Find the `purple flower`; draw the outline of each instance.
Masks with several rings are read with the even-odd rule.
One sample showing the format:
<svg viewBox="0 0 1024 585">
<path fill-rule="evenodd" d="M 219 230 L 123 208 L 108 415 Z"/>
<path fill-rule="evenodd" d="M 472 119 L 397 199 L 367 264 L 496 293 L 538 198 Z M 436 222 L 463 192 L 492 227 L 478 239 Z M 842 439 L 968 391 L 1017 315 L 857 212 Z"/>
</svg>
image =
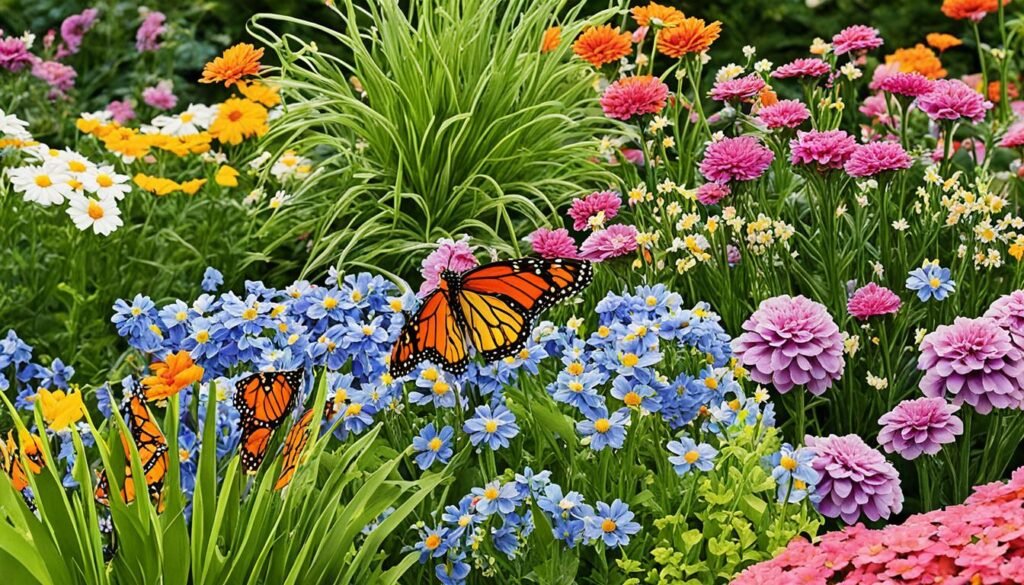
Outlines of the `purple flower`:
<svg viewBox="0 0 1024 585">
<path fill-rule="evenodd" d="M 146 15 L 136 34 L 136 47 L 138 52 L 157 51 L 160 47 L 160 38 L 166 31 L 165 23 L 166 17 L 162 12 L 156 11 L 149 11 Z"/>
<path fill-rule="evenodd" d="M 32 63 L 33 57 L 22 39 L 14 37 L 0 38 L 0 68 L 13 72 L 20 71 Z"/>
<path fill-rule="evenodd" d="M 711 91 L 710 96 L 713 100 L 726 102 L 748 100 L 759 94 L 766 84 L 762 78 L 756 74 L 752 74 L 744 77 L 728 80 L 716 82 Z"/>
<path fill-rule="evenodd" d="M 896 405 L 894 409 L 881 417 L 878 422 L 882 427 L 878 437 L 879 444 L 889 453 L 896 453 L 908 460 L 913 460 L 923 453 L 930 455 L 938 453 L 942 445 L 953 442 L 963 431 L 962 422 L 955 414 L 960 408 L 949 404 L 942 398 L 926 397 L 913 400 L 906 400 Z"/>
<path fill-rule="evenodd" d="M 749 136 L 740 136 L 733 138 L 725 138 L 712 143 L 705 149 L 704 158 L 700 164 L 700 172 L 707 180 L 724 184 L 734 180 L 739 181 L 749 181 L 759 178 L 770 165 L 774 158 L 772 151 L 760 143 L 756 138 Z"/>
<path fill-rule="evenodd" d="M 142 99 L 147 105 L 160 110 L 171 110 L 176 106 L 178 99 L 174 94 L 172 84 L 168 81 L 164 80 L 159 82 L 154 86 L 143 89 L 142 94 Z"/>
<path fill-rule="evenodd" d="M 602 261 L 628 254 L 637 249 L 637 230 L 633 225 L 614 224 L 605 229 L 594 232 L 582 243 L 580 250 L 580 257 L 595 261 Z"/>
<path fill-rule="evenodd" d="M 857 147 L 844 166 L 847 173 L 853 177 L 872 177 L 888 171 L 904 170 L 912 167 L 912 159 L 898 142 L 880 141 L 866 144 Z"/>
<path fill-rule="evenodd" d="M 733 341 L 733 349 L 742 363 L 750 368 L 750 375 L 753 380 L 763 384 L 771 383 L 783 394 L 797 385 L 805 385 L 812 394 L 820 395 L 841 377 L 844 369 L 843 342 L 838 327 L 824 306 L 802 296 L 793 297 L 782 295 L 765 300 L 743 325 L 744 333 Z"/>
<path fill-rule="evenodd" d="M 98 15 L 98 10 L 94 8 L 89 8 L 78 14 L 67 17 L 62 23 L 60 29 L 61 36 L 65 44 L 69 54 L 74 54 L 78 52 L 85 34 L 92 28 Z"/>
<path fill-rule="evenodd" d="M 820 170 L 841 168 L 853 154 L 857 147 L 855 138 L 842 130 L 822 131 L 813 130 L 808 132 L 798 131 L 797 137 L 790 142 L 791 153 L 790 160 L 793 165 L 816 165 Z"/>
<path fill-rule="evenodd" d="M 1015 345 L 1024 353 L 1024 290 L 1019 290 L 1003 296 L 993 302 L 983 316 L 992 319 L 1002 328 L 1007 331 Z"/>
<path fill-rule="evenodd" d="M 1024 353 L 1012 343 L 1009 333 L 994 320 L 985 318 L 972 319 L 957 317 L 952 325 L 942 325 L 923 339 L 917 368 L 926 372 L 919 385 L 925 396 L 942 398 L 950 393 L 954 405 L 969 404 L 982 414 L 987 414 L 994 408 L 1020 408 L 1024 402 Z"/>
<path fill-rule="evenodd" d="M 985 99 L 982 95 L 960 80 L 938 80 L 933 83 L 930 91 L 918 97 L 915 104 L 933 120 L 937 121 L 946 120 L 958 120 L 964 117 L 976 123 L 983 121 L 987 111 L 993 107 L 992 103 Z"/>
<path fill-rule="evenodd" d="M 873 521 L 887 518 L 902 511 L 903 495 L 898 474 L 895 469 L 880 452 L 869 447 L 858 435 L 852 434 L 845 436 L 807 437 L 805 443 L 818 453 L 811 465 L 821 478 L 815 488 L 815 494 L 821 499 L 815 504 L 818 511 L 829 518 L 840 518 L 848 524 L 853 524 L 863 515 Z"/>
<path fill-rule="evenodd" d="M 844 29 L 832 37 L 833 50 L 836 56 L 840 56 L 847 53 L 857 51 L 866 51 L 880 47 L 884 42 L 877 29 L 864 25 L 853 25 Z"/>
</svg>

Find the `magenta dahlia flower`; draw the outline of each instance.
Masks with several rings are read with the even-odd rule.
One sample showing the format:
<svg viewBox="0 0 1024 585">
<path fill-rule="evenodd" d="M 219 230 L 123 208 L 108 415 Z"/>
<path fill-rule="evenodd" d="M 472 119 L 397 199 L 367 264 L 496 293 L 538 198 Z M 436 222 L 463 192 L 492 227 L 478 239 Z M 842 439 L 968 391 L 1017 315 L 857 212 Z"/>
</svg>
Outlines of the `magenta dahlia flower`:
<svg viewBox="0 0 1024 585">
<path fill-rule="evenodd" d="M 621 199 L 618 193 L 609 191 L 591 193 L 583 198 L 577 198 L 572 201 L 568 214 L 574 221 L 573 228 L 579 232 L 590 227 L 591 219 L 603 213 L 603 217 L 605 221 L 612 219 L 617 215 L 621 205 Z"/>
<path fill-rule="evenodd" d="M 73 88 L 77 74 L 74 68 L 57 61 L 45 61 L 39 60 L 33 63 L 31 72 L 33 76 L 47 83 L 51 87 L 50 97 L 62 96 Z"/>
<path fill-rule="evenodd" d="M 904 73 L 906 72 L 900 72 L 884 77 L 877 85 L 877 89 L 896 95 L 908 97 L 918 97 L 931 91 L 934 82 L 923 75 L 916 72 Z"/>
<path fill-rule="evenodd" d="M 952 325 L 942 325 L 922 340 L 917 368 L 926 372 L 919 385 L 925 396 L 943 398 L 949 394 L 954 405 L 968 404 L 982 414 L 987 414 L 994 408 L 1018 408 L 1024 405 L 1024 354 L 1012 341 L 1009 334 L 995 320 L 986 318 L 972 319 L 957 316 Z"/>
<path fill-rule="evenodd" d="M 885 42 L 879 35 L 879 31 L 875 28 L 863 25 L 853 25 L 844 29 L 832 37 L 833 52 L 838 56 L 851 52 L 872 50 L 881 46 Z"/>
<path fill-rule="evenodd" d="M 879 93 L 868 96 L 859 108 L 859 112 L 883 125 L 889 125 L 894 119 L 889 115 L 888 103 L 884 94 Z M 898 117 L 895 121 L 898 123 Z"/>
<path fill-rule="evenodd" d="M 614 224 L 605 229 L 594 232 L 581 244 L 580 257 L 590 260 L 602 261 L 621 256 L 634 252 L 638 246 L 637 242 L 638 230 L 632 225 Z"/>
<path fill-rule="evenodd" d="M 1018 122 L 1011 126 L 998 144 L 1000 147 L 1007 148 L 1020 148 L 1024 147 L 1024 123 Z"/>
<path fill-rule="evenodd" d="M 636 116 L 660 113 L 664 109 L 669 93 L 669 87 L 659 79 L 648 75 L 621 78 L 609 86 L 606 90 L 600 101 L 603 111 L 607 117 L 626 121 Z"/>
<path fill-rule="evenodd" d="M 160 38 L 166 31 L 166 16 L 162 12 L 156 11 L 150 11 L 145 14 L 144 20 L 136 32 L 136 50 L 141 53 L 149 51 L 156 51 L 161 47 Z"/>
<path fill-rule="evenodd" d="M 578 258 L 578 253 L 575 243 L 567 229 L 563 228 L 552 230 L 545 228 L 539 228 L 529 235 L 528 239 L 534 252 L 544 258 L 552 259 L 559 258 Z"/>
<path fill-rule="evenodd" d="M 919 96 L 916 100 L 917 106 L 933 120 L 937 121 L 946 120 L 957 120 L 965 118 L 977 123 L 983 120 L 988 110 L 992 108 L 993 104 L 972 88 L 960 80 L 935 80 L 929 92 Z"/>
<path fill-rule="evenodd" d="M 731 138 L 725 138 L 710 144 L 705 151 L 704 158 L 700 164 L 701 174 L 709 181 L 723 183 L 727 183 L 733 180 L 740 181 L 749 181 L 759 178 L 770 165 L 774 158 L 772 151 L 760 143 L 756 138 L 749 136 L 742 136 Z"/>
<path fill-rule="evenodd" d="M 783 295 L 764 300 L 742 327 L 745 332 L 733 341 L 733 349 L 742 364 L 748 368 L 752 379 L 761 384 L 771 383 L 780 393 L 786 393 L 797 385 L 805 385 L 813 395 L 823 394 L 842 374 L 844 369 L 843 340 L 838 327 L 823 305 L 802 296 L 793 297 Z"/>
<path fill-rule="evenodd" d="M 758 115 L 759 120 L 769 129 L 790 128 L 796 128 L 811 117 L 808 109 L 802 102 L 795 100 L 781 100 L 776 103 L 768 106 L 763 107 L 759 110 Z"/>
<path fill-rule="evenodd" d="M 783 79 L 807 77 L 820 77 L 826 75 L 831 71 L 831 67 L 821 59 L 815 58 L 799 58 L 789 63 L 779 67 L 772 73 L 772 77 L 778 79 Z"/>
<path fill-rule="evenodd" d="M 696 197 L 699 202 L 706 205 L 712 205 L 716 204 L 731 193 L 730 187 L 726 184 L 714 182 L 709 182 L 699 186 L 696 192 Z"/>
<path fill-rule="evenodd" d="M 912 167 L 912 159 L 899 143 L 890 141 L 880 141 L 858 146 L 844 166 L 847 173 L 854 177 L 872 177 L 888 171 L 904 170 Z"/>
<path fill-rule="evenodd" d="M 889 289 L 873 282 L 856 290 L 850 298 L 847 307 L 849 314 L 859 320 L 866 320 L 871 317 L 892 314 L 896 313 L 901 306 L 901 301 L 897 295 Z"/>
<path fill-rule="evenodd" d="M 797 137 L 790 142 L 791 153 L 790 160 L 793 165 L 815 165 L 819 170 L 834 169 L 841 169 L 857 148 L 857 143 L 854 137 L 842 130 L 821 131 L 814 130 L 806 132 L 798 131 Z"/>
<path fill-rule="evenodd" d="M 1001 297 L 992 303 L 988 310 L 984 313 L 984 317 L 992 319 L 1002 328 L 1007 331 L 1015 345 L 1024 352 L 1024 290 L 1018 290 Z"/>
<path fill-rule="evenodd" d="M 447 270 L 459 273 L 469 270 L 479 264 L 468 242 L 468 236 L 457 240 L 443 238 L 438 241 L 438 248 L 422 260 L 421 273 L 424 280 L 419 290 L 418 295 L 423 296 L 437 288 L 440 282 L 440 274 Z"/>
<path fill-rule="evenodd" d="M 85 34 L 93 27 L 98 14 L 98 10 L 94 8 L 88 8 L 78 14 L 72 15 L 65 18 L 60 27 L 61 37 L 66 45 L 67 51 L 71 54 L 77 53 L 80 47 Z"/>
<path fill-rule="evenodd" d="M 749 74 L 751 75 L 734 79 L 716 82 L 710 93 L 710 97 L 716 101 L 730 102 L 748 100 L 759 94 L 766 84 L 762 78 L 756 74 Z"/>
<path fill-rule="evenodd" d="M 954 415 L 960 408 L 949 404 L 942 398 L 926 397 L 912 400 L 906 400 L 896 405 L 893 410 L 883 415 L 878 422 L 882 428 L 878 436 L 879 443 L 887 453 L 896 453 L 905 459 L 912 460 L 923 454 L 934 455 L 941 449 L 942 445 L 954 442 L 957 436 L 963 434 L 963 425 L 961 419 Z"/>
<path fill-rule="evenodd" d="M 862 515 L 873 521 L 886 519 L 902 510 L 903 496 L 899 474 L 880 452 L 870 447 L 856 433 L 844 436 L 806 437 L 806 445 L 816 451 L 817 455 L 811 465 L 819 474 L 821 479 L 815 487 L 815 494 L 821 498 L 816 504 L 818 511 L 827 517 L 840 518 L 848 524 L 854 524 Z"/>
<path fill-rule="evenodd" d="M 18 72 L 32 64 L 33 57 L 25 43 L 22 39 L 14 37 L 0 37 L 0 69 L 4 69 L 12 72 Z"/>
<path fill-rule="evenodd" d="M 153 86 L 143 89 L 142 94 L 143 102 L 152 107 L 159 110 L 171 110 L 176 106 L 178 99 L 173 92 L 173 86 L 169 81 L 163 80 Z"/>
</svg>

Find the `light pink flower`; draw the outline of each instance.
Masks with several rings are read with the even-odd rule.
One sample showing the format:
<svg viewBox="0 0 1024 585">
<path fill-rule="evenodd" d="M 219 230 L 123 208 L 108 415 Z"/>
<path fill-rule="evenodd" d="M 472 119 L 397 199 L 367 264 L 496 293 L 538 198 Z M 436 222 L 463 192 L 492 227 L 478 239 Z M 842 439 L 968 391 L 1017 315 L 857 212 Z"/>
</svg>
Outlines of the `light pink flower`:
<svg viewBox="0 0 1024 585">
<path fill-rule="evenodd" d="M 999 146 L 1005 148 L 1020 148 L 1024 147 L 1024 122 L 1018 122 L 1010 126 L 1006 133 L 999 143 Z"/>
<path fill-rule="evenodd" d="M 20 71 L 32 63 L 33 57 L 22 39 L 14 37 L 0 37 L 0 69 L 4 69 L 12 72 L 16 72 Z"/>
<path fill-rule="evenodd" d="M 578 253 L 575 243 L 567 229 L 563 228 L 552 230 L 545 228 L 538 228 L 528 238 L 532 248 L 539 256 L 549 259 L 564 258 L 578 258 Z"/>
<path fill-rule="evenodd" d="M 438 241 L 438 248 L 423 260 L 421 268 L 421 274 L 424 280 L 418 292 L 419 296 L 424 296 L 439 286 L 441 273 L 448 270 L 457 273 L 464 272 L 478 265 L 478 261 L 474 255 L 466 237 L 458 240 L 443 238 Z"/>
<path fill-rule="evenodd" d="M 805 441 L 807 446 L 815 450 L 817 455 L 812 464 L 813 468 L 822 478 L 815 487 L 815 495 L 822 498 L 814 504 L 820 513 L 831 518 L 841 518 L 846 524 L 853 524 L 863 516 L 872 521 L 887 519 L 901 511 L 904 499 L 899 474 L 880 452 L 870 447 L 856 433 L 843 436 L 807 437 Z M 888 562 L 893 556 L 878 558 L 878 562 Z M 879 553 L 888 553 L 883 549 Z"/>
<path fill-rule="evenodd" d="M 853 25 L 844 29 L 832 37 L 833 52 L 838 56 L 855 51 L 865 51 L 875 49 L 879 47 L 884 43 L 883 39 L 879 36 L 879 31 L 875 28 L 863 25 Z"/>
<path fill-rule="evenodd" d="M 889 115 L 887 103 L 884 94 L 873 94 L 865 99 L 859 110 L 861 113 L 883 125 L 888 125 L 892 119 Z"/>
<path fill-rule="evenodd" d="M 56 61 L 45 61 L 39 60 L 34 63 L 32 67 L 32 75 L 37 78 L 43 80 L 51 87 L 50 98 L 59 97 L 64 95 L 73 88 L 77 73 L 72 67 Z"/>
<path fill-rule="evenodd" d="M 730 102 L 748 100 L 759 94 L 765 86 L 764 80 L 758 74 L 751 74 L 747 76 L 715 83 L 709 95 L 713 100 Z"/>
<path fill-rule="evenodd" d="M 106 111 L 110 113 L 114 121 L 120 124 L 124 123 L 135 118 L 136 116 L 133 105 L 126 97 L 123 101 L 112 101 L 105 107 Z"/>
<path fill-rule="evenodd" d="M 955 414 L 960 408 L 947 403 L 941 398 L 924 397 L 899 403 L 892 410 L 881 417 L 878 422 L 882 428 L 878 437 L 879 444 L 889 453 L 896 453 L 908 460 L 913 460 L 922 454 L 935 455 L 941 449 L 942 445 L 954 442 L 963 431 L 962 421 Z"/>
<path fill-rule="evenodd" d="M 793 165 L 814 165 L 820 170 L 841 168 L 857 148 L 856 140 L 843 130 L 819 131 L 813 130 L 808 132 L 798 131 L 797 137 L 790 142 L 791 153 L 790 160 Z"/>
<path fill-rule="evenodd" d="M 810 118 L 810 113 L 806 106 L 801 102 L 796 100 L 781 100 L 776 103 L 771 105 L 762 107 L 758 113 L 758 118 L 768 129 L 791 128 L 797 127 Z"/>
<path fill-rule="evenodd" d="M 573 228 L 579 232 L 588 228 L 592 219 L 603 213 L 603 222 L 616 217 L 621 206 L 621 199 L 618 193 L 611 191 L 593 192 L 583 198 L 577 198 L 572 201 L 568 214 L 574 221 Z"/>
<path fill-rule="evenodd" d="M 657 78 L 650 76 L 633 76 L 619 79 L 607 88 L 600 101 L 603 110 L 606 116 L 616 119 L 625 120 L 638 116 L 660 113 L 665 107 L 669 92 L 667 85 Z"/>
<path fill-rule="evenodd" d="M 150 11 L 146 14 L 142 23 L 136 33 L 136 48 L 138 52 L 157 51 L 160 47 L 160 38 L 166 31 L 165 23 L 166 17 L 162 12 L 154 11 Z"/>
<path fill-rule="evenodd" d="M 732 138 L 725 138 L 710 144 L 705 151 L 703 159 L 700 164 L 700 172 L 707 180 L 724 184 L 734 180 L 739 181 L 749 181 L 759 178 L 770 165 L 774 158 L 772 151 L 763 145 L 756 139 L 750 136 L 741 136 Z"/>
<path fill-rule="evenodd" d="M 1012 341 L 1024 352 L 1024 290 L 1017 290 L 1001 297 L 993 302 L 983 316 L 992 319 L 1002 328 L 1008 332 Z"/>
<path fill-rule="evenodd" d="M 826 75 L 831 71 L 831 67 L 821 59 L 815 58 L 799 58 L 787 64 L 779 67 L 772 74 L 772 78 L 783 79 L 805 77 L 820 77 Z"/>
<path fill-rule="evenodd" d="M 706 205 L 712 205 L 716 204 L 731 193 L 731 190 L 727 184 L 712 182 L 702 184 L 697 190 L 696 197 L 698 201 Z"/>
<path fill-rule="evenodd" d="M 885 79 L 901 72 L 899 63 L 884 63 L 878 65 L 873 72 L 872 79 L 869 85 L 869 89 L 873 91 L 880 91 L 881 82 L 882 84 Z"/>
<path fill-rule="evenodd" d="M 89 8 L 78 14 L 69 16 L 62 22 L 60 29 L 61 36 L 70 54 L 74 54 L 78 52 L 85 34 L 92 28 L 98 15 L 98 10 L 94 8 Z"/>
<path fill-rule="evenodd" d="M 852 176 L 858 178 L 875 176 L 885 172 L 908 169 L 912 166 L 912 159 L 898 142 L 880 141 L 858 146 L 844 166 L 847 173 Z"/>
<path fill-rule="evenodd" d="M 157 83 L 157 85 L 145 88 L 142 92 L 142 99 L 147 105 L 160 110 L 171 110 L 176 106 L 178 99 L 174 94 L 172 84 L 168 81 L 164 80 Z"/>
<path fill-rule="evenodd" d="M 918 97 L 931 91 L 933 87 L 934 82 L 919 73 L 913 72 L 908 73 L 900 72 L 885 78 L 878 83 L 878 89 L 896 95 L 908 97 Z"/>
<path fill-rule="evenodd" d="M 638 248 L 637 240 L 638 232 L 634 225 L 614 224 L 605 229 L 594 232 L 583 243 L 580 250 L 582 258 L 595 261 L 602 261 L 632 253 Z"/>
<path fill-rule="evenodd" d="M 915 104 L 933 120 L 957 120 L 965 118 L 977 123 L 983 120 L 987 111 L 994 106 L 980 94 L 960 80 L 937 80 L 933 82 L 931 91 L 918 97 Z"/>
<path fill-rule="evenodd" d="M 862 321 L 874 316 L 893 314 L 897 312 L 901 305 L 901 301 L 895 293 L 886 287 L 882 287 L 873 282 L 856 290 L 848 301 L 847 308 L 850 315 Z"/>
</svg>

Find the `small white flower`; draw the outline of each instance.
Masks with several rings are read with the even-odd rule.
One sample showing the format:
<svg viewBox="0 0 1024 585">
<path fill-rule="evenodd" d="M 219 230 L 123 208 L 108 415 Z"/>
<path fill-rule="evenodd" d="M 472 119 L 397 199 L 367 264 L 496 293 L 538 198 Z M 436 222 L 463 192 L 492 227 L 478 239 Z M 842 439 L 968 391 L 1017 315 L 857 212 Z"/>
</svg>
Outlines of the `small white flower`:
<svg viewBox="0 0 1024 585">
<path fill-rule="evenodd" d="M 108 235 L 123 225 L 119 210 L 114 199 L 99 197 L 86 196 L 76 193 L 69 196 L 68 214 L 77 228 L 84 231 L 91 227 L 95 234 L 104 236 Z"/>
<path fill-rule="evenodd" d="M 749 59 L 753 57 L 756 53 L 756 47 L 749 45 L 745 45 L 742 49 L 743 55 Z"/>
<path fill-rule="evenodd" d="M 765 73 L 769 71 L 773 68 L 773 63 L 767 59 L 763 59 L 754 64 L 754 70 L 759 73 Z"/>
<path fill-rule="evenodd" d="M 900 219 L 892 222 L 892 228 L 900 232 L 906 231 L 909 227 L 909 224 L 905 218 L 900 218 Z"/>
<path fill-rule="evenodd" d="M 15 114 L 7 114 L 0 108 L 0 137 L 10 137 L 23 140 L 31 139 L 31 135 L 27 130 L 28 122 L 20 119 Z"/>
<path fill-rule="evenodd" d="M 284 205 L 290 200 L 291 196 L 289 195 L 283 190 L 279 190 L 269 201 L 269 207 L 274 210 L 278 209 Z"/>
<path fill-rule="evenodd" d="M 63 203 L 65 199 L 72 194 L 73 189 L 69 182 L 71 178 L 68 172 L 46 165 L 15 168 L 8 170 L 8 176 L 15 191 L 23 194 L 24 199 L 29 202 L 33 202 L 46 206 Z"/>
<path fill-rule="evenodd" d="M 312 160 L 298 155 L 292 151 L 286 151 L 272 166 L 270 172 L 279 182 L 291 177 L 300 178 L 305 178 L 310 174 L 312 167 Z"/>
<path fill-rule="evenodd" d="M 851 62 L 848 62 L 841 67 L 840 72 L 850 80 L 855 80 L 861 78 L 864 73 Z"/>
<path fill-rule="evenodd" d="M 94 193 L 99 197 L 118 201 L 124 198 L 132 189 L 128 176 L 116 173 L 113 167 L 109 165 L 104 166 L 93 169 L 89 173 L 84 173 L 80 179 L 83 187 L 87 192 Z"/>
<path fill-rule="evenodd" d="M 888 383 L 887 379 L 879 377 L 874 375 L 869 371 L 866 377 L 868 385 L 875 389 L 880 391 L 888 388 Z"/>
</svg>

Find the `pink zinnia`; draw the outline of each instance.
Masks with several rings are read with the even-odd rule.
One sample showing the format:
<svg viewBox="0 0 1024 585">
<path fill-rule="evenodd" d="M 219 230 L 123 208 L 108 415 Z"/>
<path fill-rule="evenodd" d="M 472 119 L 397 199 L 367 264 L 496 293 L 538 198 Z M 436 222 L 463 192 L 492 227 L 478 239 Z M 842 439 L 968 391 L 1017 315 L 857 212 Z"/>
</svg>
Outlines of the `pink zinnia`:
<svg viewBox="0 0 1024 585">
<path fill-rule="evenodd" d="M 896 95 L 911 97 L 918 97 L 927 93 L 932 89 L 934 82 L 919 73 L 913 72 L 908 73 L 900 72 L 887 77 L 878 83 L 878 89 Z"/>
<path fill-rule="evenodd" d="M 172 91 L 173 87 L 171 83 L 167 81 L 160 81 L 154 86 L 145 88 L 142 92 L 142 99 L 147 105 L 160 110 L 171 110 L 176 106 L 178 99 Z"/>
<path fill-rule="evenodd" d="M 875 49 L 879 47 L 884 43 L 883 39 L 879 36 L 879 31 L 875 28 L 863 25 L 853 25 L 844 29 L 832 37 L 833 52 L 838 56 L 851 52 L 858 51 L 865 51 Z"/>
<path fill-rule="evenodd" d="M 880 141 L 858 146 L 845 165 L 845 170 L 850 176 L 859 178 L 875 176 L 884 172 L 908 169 L 912 166 L 912 159 L 899 143 L 890 141 Z"/>
<path fill-rule="evenodd" d="M 998 145 L 1004 148 L 1020 148 L 1024 147 L 1024 123 L 1018 122 L 1010 126 L 1010 127 Z"/>
<path fill-rule="evenodd" d="M 831 71 L 831 67 L 821 59 L 815 58 L 799 58 L 787 64 L 779 67 L 772 74 L 772 78 L 783 79 L 805 77 L 820 77 L 827 74 Z"/>
<path fill-rule="evenodd" d="M 726 184 L 714 182 L 708 182 L 697 188 L 696 197 L 698 201 L 706 205 L 712 205 L 716 204 L 731 193 L 730 187 Z"/>
<path fill-rule="evenodd" d="M 98 14 L 98 10 L 94 8 L 89 8 L 78 14 L 69 16 L 63 21 L 60 28 L 61 36 L 70 54 L 77 53 L 85 35 L 93 26 Z"/>
<path fill-rule="evenodd" d="M 801 102 L 796 100 L 780 100 L 779 102 L 761 108 L 758 113 L 758 117 L 763 124 L 769 129 L 790 128 L 795 128 L 811 117 L 810 113 L 806 106 Z"/>
<path fill-rule="evenodd" d="M 854 524 L 862 515 L 873 521 L 886 519 L 902 510 L 903 496 L 899 474 L 880 452 L 870 447 L 856 433 L 843 436 L 807 437 L 805 443 L 817 453 L 811 467 L 820 474 L 821 479 L 815 487 L 815 495 L 821 499 L 814 505 L 825 517 L 840 518 L 847 524 Z"/>
<path fill-rule="evenodd" d="M 602 212 L 604 221 L 612 219 L 617 215 L 622 202 L 618 193 L 610 191 L 592 193 L 581 199 L 577 198 L 572 201 L 568 214 L 574 221 L 573 226 L 576 231 L 581 231 L 590 227 L 590 221 Z"/>
<path fill-rule="evenodd" d="M 843 340 L 838 327 L 824 306 L 802 296 L 793 297 L 783 295 L 764 300 L 742 327 L 745 332 L 733 341 L 733 349 L 742 364 L 748 367 L 751 379 L 762 384 L 771 384 L 782 394 L 799 385 L 805 385 L 812 394 L 820 395 L 842 376 L 845 364 L 843 356 Z"/>
<path fill-rule="evenodd" d="M 875 69 L 872 76 L 872 80 L 869 85 L 869 89 L 873 91 L 879 91 L 881 84 L 888 78 L 901 72 L 899 63 L 884 63 L 878 65 Z"/>
<path fill-rule="evenodd" d="M 595 261 L 602 261 L 632 253 L 638 248 L 637 240 L 638 232 L 634 225 L 614 224 L 605 229 L 594 232 L 583 243 L 580 250 L 580 257 Z"/>
<path fill-rule="evenodd" d="M 424 296 L 439 286 L 441 272 L 450 271 L 457 273 L 465 272 L 479 264 L 468 242 L 468 237 L 457 240 L 443 238 L 438 241 L 438 248 L 423 260 L 421 268 L 421 274 L 424 280 L 418 292 L 419 296 Z"/>
<path fill-rule="evenodd" d="M 628 120 L 636 116 L 660 113 L 664 109 L 669 92 L 668 86 L 659 79 L 648 75 L 621 78 L 607 88 L 600 101 L 604 114 L 611 118 L 622 120 Z"/>
<path fill-rule="evenodd" d="M 984 317 L 992 319 L 1002 328 L 1007 331 L 1017 347 L 1024 351 L 1024 290 L 1018 290 L 1001 297 L 992 303 L 988 310 L 984 313 Z"/>
<path fill-rule="evenodd" d="M 77 73 L 72 67 L 56 61 L 40 61 L 34 63 L 32 67 L 32 75 L 37 78 L 43 80 L 51 87 L 50 98 L 62 96 L 73 88 Z"/>
<path fill-rule="evenodd" d="M 888 105 L 884 94 L 873 94 L 865 99 L 859 110 L 863 114 L 869 118 L 876 120 L 881 124 L 888 125 L 892 119 L 889 115 L 888 110 Z"/>
<path fill-rule="evenodd" d="M 854 292 L 848 302 L 847 308 L 850 315 L 860 320 L 865 320 L 871 317 L 897 313 L 902 303 L 898 296 L 888 288 L 879 286 L 872 282 Z"/>
<path fill-rule="evenodd" d="M 710 93 L 710 97 L 714 100 L 719 101 L 737 101 L 748 100 L 759 94 L 766 84 L 762 78 L 756 74 L 752 74 L 747 76 L 715 83 Z"/>
<path fill-rule="evenodd" d="M 0 39 L 0 68 L 13 72 L 17 72 L 31 64 L 33 59 L 31 54 L 22 39 L 14 37 L 5 37 Z"/>
<path fill-rule="evenodd" d="M 539 256 L 549 259 L 564 258 L 578 258 L 578 253 L 575 243 L 567 229 L 563 228 L 552 230 L 545 228 L 538 228 L 528 238 L 532 248 Z"/>
<path fill-rule="evenodd" d="M 123 124 L 128 121 L 134 119 L 136 116 L 133 105 L 127 98 L 120 101 L 112 101 L 105 107 L 106 111 L 110 113 L 113 120 L 119 124 Z"/>
<path fill-rule="evenodd" d="M 918 97 L 916 101 L 917 106 L 933 120 L 956 120 L 965 118 L 977 123 L 983 120 L 987 111 L 993 107 L 992 103 L 985 99 L 982 95 L 960 80 L 935 80 L 929 92 Z"/>
<path fill-rule="evenodd" d="M 986 318 L 972 319 L 957 316 L 952 325 L 942 325 L 925 337 L 921 344 L 917 367 L 926 373 L 918 385 L 926 396 L 944 398 L 947 394 L 951 395 L 953 405 L 965 404 L 973 406 L 980 414 L 987 414 L 994 408 L 1020 408 L 1024 401 L 1024 354 L 1012 341 L 1010 336 L 996 321 Z"/>
<path fill-rule="evenodd" d="M 798 131 L 797 137 L 790 142 L 791 153 L 790 160 L 793 165 L 816 165 L 820 170 L 841 168 L 857 148 L 856 140 L 850 135 L 842 130 L 820 131 L 814 130 L 807 132 Z"/>
<path fill-rule="evenodd" d="M 146 15 L 136 34 L 136 47 L 138 52 L 157 51 L 160 47 L 160 36 L 166 32 L 166 28 L 164 24 L 166 20 L 166 16 L 161 12 L 157 11 L 149 11 Z"/>
<path fill-rule="evenodd" d="M 721 183 L 727 183 L 734 180 L 739 181 L 749 181 L 759 178 L 770 165 L 774 158 L 772 151 L 763 145 L 756 139 L 750 136 L 742 136 L 731 138 L 725 138 L 710 144 L 705 151 L 703 159 L 700 164 L 700 172 L 709 181 Z"/>
<path fill-rule="evenodd" d="M 624 148 L 619 151 L 626 161 L 642 168 L 645 164 L 643 151 L 641 149 L 633 148 Z"/>
<path fill-rule="evenodd" d="M 883 427 L 878 437 L 879 444 L 889 453 L 896 453 L 908 460 L 913 460 L 922 454 L 933 455 L 938 453 L 943 444 L 952 443 L 963 431 L 962 421 L 955 415 L 959 407 L 951 405 L 941 398 L 932 398 L 926 397 L 901 402 L 877 421 Z"/>
</svg>

